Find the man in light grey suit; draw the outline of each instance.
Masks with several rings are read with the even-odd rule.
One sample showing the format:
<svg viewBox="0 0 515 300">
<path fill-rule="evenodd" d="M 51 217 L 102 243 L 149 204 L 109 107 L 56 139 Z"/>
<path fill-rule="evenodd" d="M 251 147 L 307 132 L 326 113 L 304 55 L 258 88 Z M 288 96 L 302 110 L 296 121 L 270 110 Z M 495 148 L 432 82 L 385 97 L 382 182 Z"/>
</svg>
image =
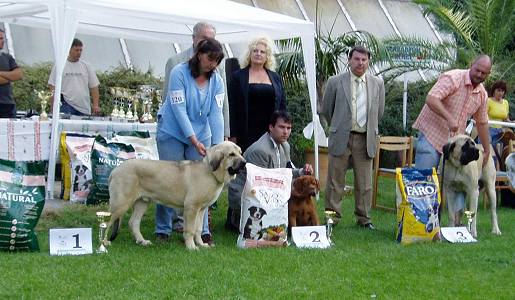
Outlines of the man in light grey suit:
<svg viewBox="0 0 515 300">
<path fill-rule="evenodd" d="M 358 225 L 368 229 L 374 229 L 369 213 L 371 207 L 372 189 L 372 164 L 376 151 L 376 142 L 378 134 L 378 124 L 383 115 L 385 94 L 384 83 L 380 78 L 366 73 L 369 65 L 370 53 L 367 49 L 361 46 L 356 46 L 349 52 L 349 60 L 350 72 L 333 76 L 328 80 L 324 95 L 320 115 L 329 123 L 329 141 L 328 146 L 329 156 L 325 208 L 336 212 L 335 224 L 341 219 L 341 209 L 340 205 L 345 185 L 345 176 L 348 169 L 353 168 L 354 173 L 355 213 Z"/>
<path fill-rule="evenodd" d="M 292 125 L 291 118 L 287 112 L 283 111 L 275 111 L 271 116 L 269 124 L 269 131 L 261 136 L 256 142 L 249 146 L 243 155 L 247 162 L 263 168 L 293 168 L 293 178 L 303 175 L 309 175 L 313 174 L 313 169 L 311 165 L 305 164 L 303 168 L 295 168 L 290 159 L 290 146 L 287 141 L 291 133 Z M 229 207 L 232 209 L 231 214 L 227 216 L 226 225 L 226 229 L 237 231 L 239 230 L 241 203 L 241 196 L 246 180 L 246 172 L 244 171 L 238 174 L 236 178 L 229 183 L 228 192 Z"/>
</svg>

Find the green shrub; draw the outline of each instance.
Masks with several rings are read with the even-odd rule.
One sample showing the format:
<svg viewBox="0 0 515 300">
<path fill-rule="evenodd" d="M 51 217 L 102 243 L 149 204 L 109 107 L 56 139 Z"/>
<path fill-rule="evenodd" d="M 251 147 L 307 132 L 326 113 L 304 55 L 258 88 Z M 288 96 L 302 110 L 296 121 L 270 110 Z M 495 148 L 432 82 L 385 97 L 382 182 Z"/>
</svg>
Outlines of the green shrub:
<svg viewBox="0 0 515 300">
<path fill-rule="evenodd" d="M 379 124 L 379 130 L 380 134 L 385 136 L 388 135 L 395 136 L 416 135 L 416 131 L 411 128 L 423 106 L 428 92 L 435 82 L 434 80 L 426 82 L 420 81 L 408 84 L 407 122 L 406 130 L 403 129 L 402 118 L 403 96 L 403 82 L 391 81 L 385 87 L 385 111 L 382 119 Z"/>
<path fill-rule="evenodd" d="M 36 64 L 32 66 L 20 65 L 24 73 L 23 79 L 13 83 L 13 95 L 16 102 L 17 110 L 22 110 L 26 111 L 30 109 L 40 112 L 41 108 L 39 100 L 33 90 L 48 90 L 48 86 L 47 84 L 49 75 L 52 67 L 51 63 L 47 62 L 47 63 Z M 49 110 L 47 107 L 47 113 Z"/>
<path fill-rule="evenodd" d="M 304 150 L 307 148 L 313 147 L 313 140 L 309 140 L 304 137 L 302 132 L 304 128 L 312 119 L 311 109 L 308 90 L 305 84 L 301 86 L 303 88 L 294 87 L 287 85 L 285 87 L 287 106 L 288 111 L 291 115 L 293 119 L 293 126 L 291 136 L 289 140 L 291 147 L 291 159 L 296 166 L 302 166 L 304 163 Z"/>
</svg>

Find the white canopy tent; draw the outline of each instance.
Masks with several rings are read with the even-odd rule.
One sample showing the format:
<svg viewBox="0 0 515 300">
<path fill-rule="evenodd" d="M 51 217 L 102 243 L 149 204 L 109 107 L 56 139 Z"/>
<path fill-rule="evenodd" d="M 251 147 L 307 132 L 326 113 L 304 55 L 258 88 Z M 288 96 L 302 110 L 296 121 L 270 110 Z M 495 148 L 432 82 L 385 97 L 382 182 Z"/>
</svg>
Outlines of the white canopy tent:
<svg viewBox="0 0 515 300">
<path fill-rule="evenodd" d="M 307 127 L 314 135 L 315 149 L 319 149 L 317 135 L 324 133 L 318 131 L 321 127 L 316 111 L 315 64 L 314 37 L 315 29 L 313 23 L 306 21 L 225 0 L 155 0 L 151 1 L 129 0 L 18 0 L 5 1 L 0 0 L 0 21 L 9 23 L 29 26 L 51 28 L 53 42 L 57 77 L 55 88 L 60 91 L 63 69 L 71 43 L 76 33 L 142 40 L 166 42 L 191 43 L 192 26 L 199 21 L 209 22 L 217 28 L 217 40 L 225 43 L 234 42 L 245 42 L 256 36 L 264 34 L 275 40 L 293 37 L 301 37 L 313 120 Z M 55 166 L 59 137 L 58 132 L 59 112 L 59 93 L 54 96 L 50 157 L 46 198 L 53 198 L 55 175 Z M 318 179 L 318 154 L 315 150 L 315 174 Z"/>
</svg>

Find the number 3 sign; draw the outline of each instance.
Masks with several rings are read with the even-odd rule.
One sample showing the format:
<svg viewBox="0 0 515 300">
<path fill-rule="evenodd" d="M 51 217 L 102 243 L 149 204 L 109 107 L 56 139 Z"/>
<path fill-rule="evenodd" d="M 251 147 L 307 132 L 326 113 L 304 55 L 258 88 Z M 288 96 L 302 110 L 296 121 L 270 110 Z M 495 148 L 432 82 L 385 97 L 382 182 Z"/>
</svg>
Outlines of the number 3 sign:
<svg viewBox="0 0 515 300">
<path fill-rule="evenodd" d="M 50 229 L 49 234 L 50 255 L 75 255 L 92 254 L 92 228 L 70 228 L 68 229 Z"/>
<path fill-rule="evenodd" d="M 326 234 L 326 230 L 325 226 L 301 226 L 297 227 L 292 227 L 292 237 L 293 241 L 298 248 L 327 248 L 331 246 L 327 238 Z"/>
</svg>

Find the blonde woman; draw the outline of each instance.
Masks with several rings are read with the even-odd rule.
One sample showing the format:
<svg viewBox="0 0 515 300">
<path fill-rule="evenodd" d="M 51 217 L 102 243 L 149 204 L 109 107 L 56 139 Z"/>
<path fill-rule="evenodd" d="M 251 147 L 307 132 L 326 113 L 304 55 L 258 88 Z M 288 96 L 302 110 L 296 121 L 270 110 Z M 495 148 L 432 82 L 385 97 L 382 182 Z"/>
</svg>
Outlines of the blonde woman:
<svg viewBox="0 0 515 300">
<path fill-rule="evenodd" d="M 230 124 L 231 140 L 235 142 L 245 151 L 251 144 L 259 139 L 264 133 L 268 131 L 268 125 L 270 117 L 275 110 L 286 110 L 286 103 L 282 80 L 278 74 L 273 71 L 275 66 L 275 60 L 272 50 L 272 43 L 268 38 L 260 37 L 250 41 L 246 52 L 240 60 L 241 69 L 233 73 L 228 84 L 228 96 L 230 112 Z"/>
</svg>

